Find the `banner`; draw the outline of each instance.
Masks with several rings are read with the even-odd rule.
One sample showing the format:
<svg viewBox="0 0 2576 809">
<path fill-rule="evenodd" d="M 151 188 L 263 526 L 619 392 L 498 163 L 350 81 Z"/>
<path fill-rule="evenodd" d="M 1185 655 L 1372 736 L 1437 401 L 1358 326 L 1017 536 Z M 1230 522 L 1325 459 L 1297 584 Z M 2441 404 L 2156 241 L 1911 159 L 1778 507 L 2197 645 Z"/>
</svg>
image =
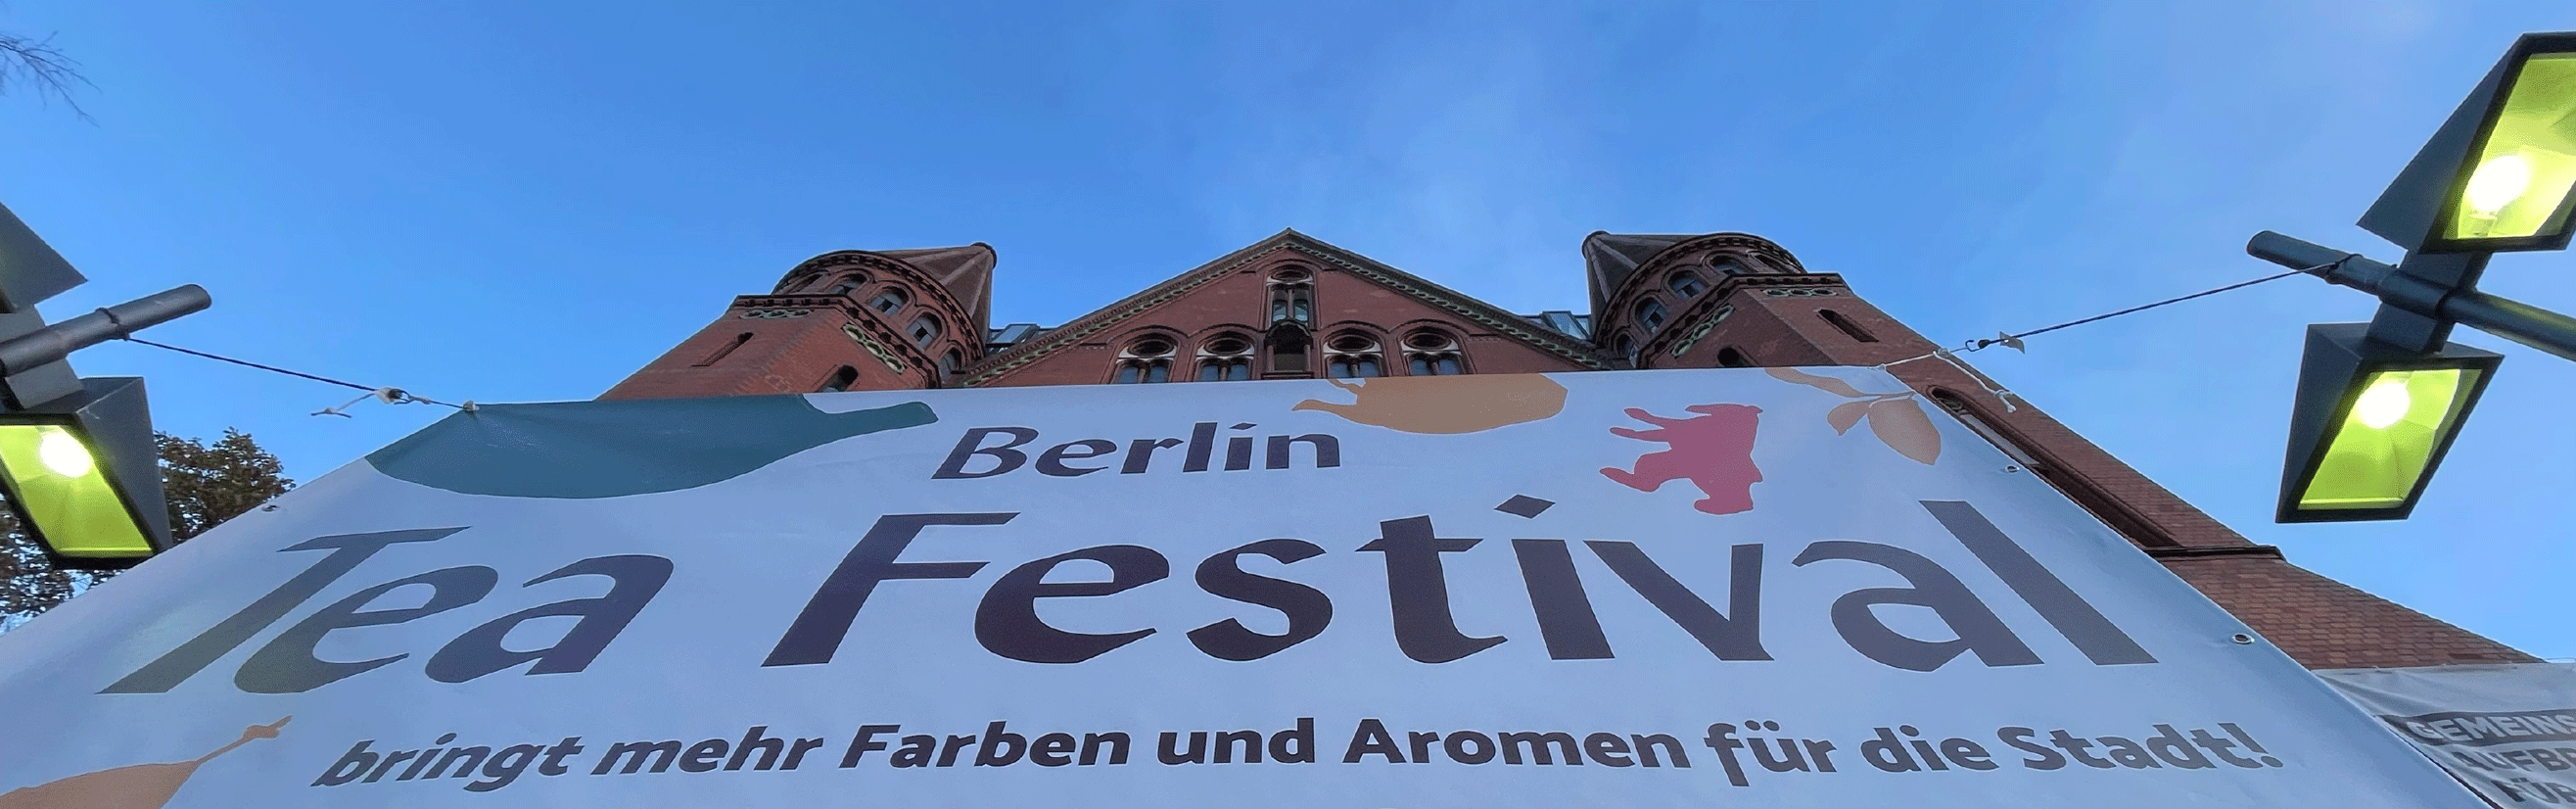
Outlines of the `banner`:
<svg viewBox="0 0 2576 809">
<path fill-rule="evenodd" d="M 0 639 L 0 809 L 42 807 L 1225 806 L 1376 809 L 1463 806 L 2228 806 L 2477 807 L 2477 799 L 2202 596 L 1944 412 L 1876 369 L 1813 368 L 1085 386 L 486 406 L 455 415 L 196 539 Z"/>
<path fill-rule="evenodd" d="M 2487 799 L 2500 806 L 2576 805 L 2576 665 L 2547 663 L 2390 669 L 2320 670 L 2317 675 Z"/>
</svg>

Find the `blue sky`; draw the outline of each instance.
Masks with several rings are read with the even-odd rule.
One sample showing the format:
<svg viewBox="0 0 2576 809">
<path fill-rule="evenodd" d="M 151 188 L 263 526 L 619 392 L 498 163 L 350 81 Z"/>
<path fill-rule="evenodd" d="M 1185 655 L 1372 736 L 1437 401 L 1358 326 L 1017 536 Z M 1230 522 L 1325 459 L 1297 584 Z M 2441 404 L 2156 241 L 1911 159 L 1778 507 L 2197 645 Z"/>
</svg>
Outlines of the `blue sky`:
<svg viewBox="0 0 2576 809">
<path fill-rule="evenodd" d="M 58 318 L 192 281 L 212 289 L 217 305 L 149 337 L 452 401 L 590 399 L 804 257 L 835 249 L 991 243 L 1001 254 L 995 320 L 1057 323 L 1289 226 L 1521 312 L 1583 306 L 1579 241 L 1586 232 L 1753 232 L 1773 239 L 1941 343 L 2029 328 L 2270 273 L 2241 246 L 2267 227 L 2392 261 L 2398 253 L 2350 224 L 2518 32 L 2576 28 L 2564 2 L 2447 0 L 1883 3 L 1002 3 L 112 3 L 18 0 L 0 9 L 0 29 L 57 36 L 98 87 L 79 96 L 95 125 L 31 96 L 0 97 L 0 198 L 94 279 L 45 307 Z M 2573 657 L 2576 498 L 2567 494 L 2576 365 L 2466 330 L 2458 338 L 2509 358 L 2413 520 L 2382 525 L 2275 526 L 2269 521 L 2303 324 L 2366 319 L 2371 300 L 2303 278 L 2287 281 L 2033 339 L 2030 354 L 1977 353 L 1980 368 L 2256 541 L 2281 545 L 2293 561 L 2545 657 Z M 444 415 L 428 405 L 361 405 L 353 419 L 307 416 L 355 393 L 123 344 L 79 355 L 83 373 L 147 375 L 162 429 L 202 437 L 241 427 L 307 480 Z M 2576 257 L 2525 253 L 2496 260 L 2486 289 L 2576 311 Z"/>
</svg>

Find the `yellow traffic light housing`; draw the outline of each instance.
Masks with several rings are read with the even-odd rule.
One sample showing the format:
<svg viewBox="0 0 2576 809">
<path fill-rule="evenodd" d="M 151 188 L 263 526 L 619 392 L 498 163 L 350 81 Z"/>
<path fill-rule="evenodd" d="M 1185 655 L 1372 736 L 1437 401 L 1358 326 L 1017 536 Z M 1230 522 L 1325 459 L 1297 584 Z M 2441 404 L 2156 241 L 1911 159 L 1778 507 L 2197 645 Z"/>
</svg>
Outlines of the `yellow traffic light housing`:
<svg viewBox="0 0 2576 809">
<path fill-rule="evenodd" d="M 2409 514 L 2502 358 L 2500 354 L 2449 344 L 2434 353 L 2411 354 L 2368 341 L 2365 324 L 2320 324 L 2309 326 L 2276 520 L 2282 523 L 2403 519 Z"/>
<path fill-rule="evenodd" d="M 142 382 L 139 378 L 91 378 L 80 393 L 37 407 L 0 414 L 0 484 L 23 527 L 60 567 L 74 569 L 127 567 L 172 545 L 171 536 Z"/>
<path fill-rule="evenodd" d="M 2442 126 L 2360 221 L 2361 226 L 2415 253 L 2491 252 L 2563 249 L 2569 244 L 2571 207 L 2576 204 L 2576 33 L 2526 34 Z"/>
</svg>

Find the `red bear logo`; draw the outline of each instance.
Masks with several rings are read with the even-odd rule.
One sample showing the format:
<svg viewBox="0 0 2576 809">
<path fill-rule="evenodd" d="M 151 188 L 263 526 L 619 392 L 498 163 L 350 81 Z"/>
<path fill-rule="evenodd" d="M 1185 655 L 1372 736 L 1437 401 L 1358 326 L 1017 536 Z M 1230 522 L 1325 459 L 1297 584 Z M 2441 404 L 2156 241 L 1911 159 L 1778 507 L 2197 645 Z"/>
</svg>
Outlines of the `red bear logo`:
<svg viewBox="0 0 2576 809">
<path fill-rule="evenodd" d="M 1616 426 L 1609 430 L 1619 437 L 1667 444 L 1670 448 L 1638 457 L 1632 470 L 1605 468 L 1599 471 L 1609 479 L 1640 491 L 1651 492 L 1674 480 L 1690 480 L 1704 495 L 1694 506 L 1697 511 L 1720 515 L 1744 512 L 1754 508 L 1749 486 L 1764 479 L 1752 458 L 1760 408 L 1742 404 L 1704 404 L 1685 407 L 1686 411 L 1703 415 L 1684 419 L 1663 418 L 1637 408 L 1627 408 L 1626 415 L 1654 426 L 1650 431 Z"/>
</svg>

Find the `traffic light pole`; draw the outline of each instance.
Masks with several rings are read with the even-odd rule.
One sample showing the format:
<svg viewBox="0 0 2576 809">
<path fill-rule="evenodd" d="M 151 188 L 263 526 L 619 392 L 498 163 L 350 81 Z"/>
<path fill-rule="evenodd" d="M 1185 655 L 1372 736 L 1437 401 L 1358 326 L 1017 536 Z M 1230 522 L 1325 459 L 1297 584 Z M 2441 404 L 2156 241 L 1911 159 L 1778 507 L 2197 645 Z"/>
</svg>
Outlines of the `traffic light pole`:
<svg viewBox="0 0 2576 809">
<path fill-rule="evenodd" d="M 2247 243 L 2248 254 L 2286 267 L 2308 269 L 2325 281 L 2371 293 L 2387 305 L 2443 324 L 2457 323 L 2508 339 L 2576 362 L 2576 318 L 2473 289 L 2475 267 L 2464 267 L 2467 282 L 2454 287 L 2430 280 L 2404 269 L 2266 230 Z M 2384 330 L 2374 326 L 2373 337 L 2379 337 Z"/>
<path fill-rule="evenodd" d="M 189 284 L 119 305 L 106 308 L 0 341 L 0 376 L 14 376 L 20 372 L 61 361 L 76 350 L 128 336 L 133 332 L 208 308 L 212 302 L 206 290 L 196 284 Z"/>
</svg>

